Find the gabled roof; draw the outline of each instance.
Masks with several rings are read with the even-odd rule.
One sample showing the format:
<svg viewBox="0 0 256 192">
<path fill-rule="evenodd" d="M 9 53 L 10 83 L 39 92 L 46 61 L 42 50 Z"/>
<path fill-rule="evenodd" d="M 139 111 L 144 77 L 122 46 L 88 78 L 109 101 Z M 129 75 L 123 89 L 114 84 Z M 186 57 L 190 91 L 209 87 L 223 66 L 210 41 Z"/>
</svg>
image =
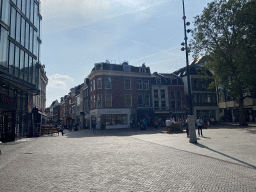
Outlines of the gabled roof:
<svg viewBox="0 0 256 192">
<path fill-rule="evenodd" d="M 206 63 L 209 58 L 207 56 L 203 56 L 196 60 L 193 60 L 189 65 L 190 75 L 197 75 L 201 73 L 202 71 L 206 72 L 206 75 L 211 76 L 213 75 L 209 70 L 204 67 Z M 184 67 L 174 72 L 173 73 L 178 76 L 181 77 L 187 76 L 187 69 L 188 68 Z"/>
</svg>

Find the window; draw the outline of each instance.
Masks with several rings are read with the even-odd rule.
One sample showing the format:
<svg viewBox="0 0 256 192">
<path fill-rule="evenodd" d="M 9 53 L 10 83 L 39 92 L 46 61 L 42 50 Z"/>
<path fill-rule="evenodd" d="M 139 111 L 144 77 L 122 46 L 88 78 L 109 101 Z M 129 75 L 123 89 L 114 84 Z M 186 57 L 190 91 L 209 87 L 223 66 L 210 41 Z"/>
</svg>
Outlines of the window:
<svg viewBox="0 0 256 192">
<path fill-rule="evenodd" d="M 161 84 L 161 79 L 160 78 L 156 78 L 156 84 Z"/>
<path fill-rule="evenodd" d="M 166 101 L 161 101 L 161 107 L 164 108 L 166 107 Z"/>
<path fill-rule="evenodd" d="M 144 88 L 145 90 L 149 90 L 149 80 L 145 80 L 144 83 Z"/>
<path fill-rule="evenodd" d="M 137 88 L 138 90 L 142 90 L 143 89 L 142 84 L 142 80 L 138 79 L 140 80 L 137 80 Z"/>
<path fill-rule="evenodd" d="M 92 82 L 91 80 L 91 93 L 92 91 L 92 86 L 93 88 Z"/>
<path fill-rule="evenodd" d="M 93 90 L 95 90 L 95 78 L 93 81 Z"/>
<path fill-rule="evenodd" d="M 93 99 L 93 107 L 97 106 L 95 105 L 96 103 L 96 96 L 94 94 Z"/>
<path fill-rule="evenodd" d="M 202 88 L 206 88 L 206 81 L 204 79 L 202 82 L 201 80 L 202 86 Z"/>
<path fill-rule="evenodd" d="M 106 94 L 105 97 L 105 106 L 107 107 L 111 107 L 112 105 L 112 95 L 110 94 Z"/>
<path fill-rule="evenodd" d="M 111 79 L 110 77 L 106 77 L 105 80 L 105 89 L 111 89 L 112 88 Z"/>
<path fill-rule="evenodd" d="M 181 109 L 182 108 L 181 105 L 181 101 L 177 101 L 177 109 Z"/>
<path fill-rule="evenodd" d="M 144 98 L 145 105 L 146 107 L 150 106 L 150 95 L 145 95 L 145 100 Z"/>
<path fill-rule="evenodd" d="M 194 94 L 194 103 L 197 103 L 197 94 Z"/>
<path fill-rule="evenodd" d="M 158 98 L 158 90 L 154 90 L 154 98 Z"/>
<path fill-rule="evenodd" d="M 102 94 L 97 94 L 97 108 L 101 108 L 102 106 Z"/>
<path fill-rule="evenodd" d="M 174 109 L 175 109 L 175 101 L 171 101 L 171 108 Z"/>
<path fill-rule="evenodd" d="M 102 78 L 98 78 L 97 81 L 97 89 L 102 89 Z"/>
<path fill-rule="evenodd" d="M 163 99 L 165 98 L 165 90 L 160 90 L 162 100 Z"/>
<path fill-rule="evenodd" d="M 177 98 L 181 98 L 181 91 L 177 91 Z"/>
<path fill-rule="evenodd" d="M 124 79 L 124 89 L 127 90 L 131 90 L 131 80 L 129 79 Z"/>
<path fill-rule="evenodd" d="M 158 101 L 154 101 L 154 107 L 157 108 L 159 107 L 159 102 Z"/>
<path fill-rule="evenodd" d="M 139 106 L 143 105 L 143 95 L 138 95 L 138 104 Z"/>
<path fill-rule="evenodd" d="M 132 99 L 131 95 L 125 95 L 125 106 L 128 107 L 132 106 Z"/>
<path fill-rule="evenodd" d="M 174 94 L 174 90 L 171 90 L 171 91 L 170 95 L 171 93 L 170 97 L 172 98 L 175 98 Z"/>
<path fill-rule="evenodd" d="M 172 83 L 173 85 L 177 85 L 177 79 L 172 79 Z"/>
</svg>

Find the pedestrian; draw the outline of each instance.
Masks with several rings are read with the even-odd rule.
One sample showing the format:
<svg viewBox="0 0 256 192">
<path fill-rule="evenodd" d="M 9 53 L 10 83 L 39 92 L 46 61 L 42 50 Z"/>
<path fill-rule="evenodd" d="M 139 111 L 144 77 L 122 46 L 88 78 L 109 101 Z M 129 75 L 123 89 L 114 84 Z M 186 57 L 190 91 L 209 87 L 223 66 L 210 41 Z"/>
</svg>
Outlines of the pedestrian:
<svg viewBox="0 0 256 192">
<path fill-rule="evenodd" d="M 93 133 L 96 134 L 96 130 L 97 124 L 96 122 L 94 123 L 92 123 Z"/>
<path fill-rule="evenodd" d="M 185 122 L 186 129 L 187 137 L 189 137 L 189 130 L 188 121 L 188 117 Z"/>
<path fill-rule="evenodd" d="M 251 114 L 250 117 L 250 122 L 253 122 L 253 118 Z"/>
<path fill-rule="evenodd" d="M 146 130 L 147 126 L 147 122 L 146 119 L 143 119 L 143 123 L 142 121 L 143 126 L 143 130 Z"/>
<path fill-rule="evenodd" d="M 199 117 L 196 122 L 198 129 L 198 134 L 200 137 L 200 129 L 201 131 L 201 136 L 203 136 L 202 131 L 202 121 L 201 117 Z"/>
<path fill-rule="evenodd" d="M 58 135 L 60 131 L 61 132 L 63 137 L 64 133 L 61 125 L 59 125 L 58 128 Z"/>
</svg>

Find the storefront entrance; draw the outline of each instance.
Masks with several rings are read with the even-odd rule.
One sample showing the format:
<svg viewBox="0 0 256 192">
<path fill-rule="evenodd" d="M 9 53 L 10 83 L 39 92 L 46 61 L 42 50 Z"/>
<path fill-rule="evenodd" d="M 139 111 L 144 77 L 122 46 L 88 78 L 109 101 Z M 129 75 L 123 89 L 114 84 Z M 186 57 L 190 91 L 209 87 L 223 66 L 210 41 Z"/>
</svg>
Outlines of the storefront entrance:
<svg viewBox="0 0 256 192">
<path fill-rule="evenodd" d="M 3 111 L 5 112 L 1 112 L 0 117 L 0 140 L 3 142 L 7 142 L 14 141 L 15 139 L 15 111 Z"/>
</svg>

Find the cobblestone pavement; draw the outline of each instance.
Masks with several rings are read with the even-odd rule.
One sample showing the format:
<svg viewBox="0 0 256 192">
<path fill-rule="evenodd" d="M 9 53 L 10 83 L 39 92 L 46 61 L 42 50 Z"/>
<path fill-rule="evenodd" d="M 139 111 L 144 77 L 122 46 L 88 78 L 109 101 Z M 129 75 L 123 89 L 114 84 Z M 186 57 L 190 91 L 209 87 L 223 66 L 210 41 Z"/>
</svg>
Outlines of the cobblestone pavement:
<svg viewBox="0 0 256 192">
<path fill-rule="evenodd" d="M 37 138 L 29 138 L 0 145 L 1 154 L 0 159 L 0 191 L 24 192 L 33 191 L 132 191 L 229 191 L 256 191 L 256 153 L 255 149 L 256 143 L 256 135 L 253 127 L 245 129 L 209 129 L 203 130 L 204 137 L 198 137 L 198 144 L 191 144 L 185 133 L 177 134 L 165 134 L 162 129 L 157 130 L 153 129 L 145 131 L 124 129 L 120 130 L 97 130 L 97 134 L 92 134 L 92 130 L 84 130 L 68 133 L 63 136 L 44 136 Z"/>
</svg>

